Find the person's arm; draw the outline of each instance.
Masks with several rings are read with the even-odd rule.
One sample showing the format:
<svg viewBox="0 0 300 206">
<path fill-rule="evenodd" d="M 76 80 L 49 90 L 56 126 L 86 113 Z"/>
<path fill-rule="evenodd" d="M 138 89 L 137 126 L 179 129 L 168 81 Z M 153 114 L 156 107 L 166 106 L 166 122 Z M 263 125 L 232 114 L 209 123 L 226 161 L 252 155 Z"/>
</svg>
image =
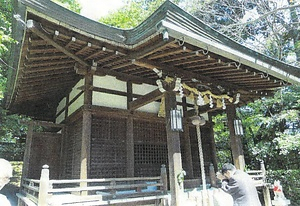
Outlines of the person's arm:
<svg viewBox="0 0 300 206">
<path fill-rule="evenodd" d="M 216 175 L 217 178 L 222 181 L 227 178 L 220 172 L 217 172 Z"/>
<path fill-rule="evenodd" d="M 239 189 L 239 185 L 237 181 L 233 178 L 228 179 L 230 180 L 223 180 L 222 183 L 222 189 L 226 192 L 232 195 L 238 193 Z"/>
</svg>

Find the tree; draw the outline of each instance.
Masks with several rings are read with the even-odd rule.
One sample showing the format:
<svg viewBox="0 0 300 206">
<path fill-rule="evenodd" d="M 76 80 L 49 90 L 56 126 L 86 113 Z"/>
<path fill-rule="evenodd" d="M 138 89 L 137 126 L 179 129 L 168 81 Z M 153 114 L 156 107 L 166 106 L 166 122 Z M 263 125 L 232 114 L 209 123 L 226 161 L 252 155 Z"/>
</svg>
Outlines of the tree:
<svg viewBox="0 0 300 206">
<path fill-rule="evenodd" d="M 11 6 L 10 1 L 4 0 L 0 0 L 1 7 L 0 18 L 0 102 L 3 98 L 3 92 L 5 88 L 6 82 L 6 72 L 9 68 L 8 64 L 5 62 L 8 62 L 10 45 L 13 41 L 11 37 Z"/>
<path fill-rule="evenodd" d="M 300 92 L 300 88 L 296 86 L 292 86 L 288 87 L 285 87 L 275 93 L 274 98 L 266 98 L 247 105 L 245 108 L 241 108 L 240 113 L 248 125 L 245 129 L 247 130 L 248 137 L 246 137 L 247 144 L 247 155 L 249 160 L 254 157 L 259 160 L 264 160 L 267 164 L 273 168 L 290 169 L 295 169 L 299 168 L 298 153 L 300 152 L 299 129 L 299 112 L 300 106 L 299 102 Z M 248 140 L 252 138 L 252 142 Z M 244 111 L 246 107 L 247 112 Z"/>
<path fill-rule="evenodd" d="M 128 0 L 126 5 L 123 7 L 114 12 L 111 13 L 107 16 L 99 18 L 99 22 L 119 28 L 125 28 L 127 29 L 136 27 L 138 25 L 153 13 L 165 0 Z M 176 0 L 175 3 L 179 3 L 180 1 L 181 0 Z"/>
<path fill-rule="evenodd" d="M 300 151 L 300 143 L 299 139 L 300 127 L 300 115 L 299 111 L 300 107 L 300 87 L 294 86 L 289 86 L 281 89 L 276 92 L 273 98 L 263 98 L 240 108 L 237 111 L 238 116 L 242 119 L 243 123 L 244 133 L 242 140 L 245 158 L 247 165 L 252 168 L 257 168 L 257 164 L 262 160 L 264 160 L 269 169 L 295 169 L 299 168 L 300 164 L 298 160 L 298 155 Z M 218 155 L 222 156 L 218 158 L 223 161 L 231 158 L 231 154 L 228 153 L 229 145 L 229 139 L 228 129 L 223 125 L 226 125 L 226 115 L 222 114 L 212 118 L 215 123 L 214 129 L 215 133 L 216 145 L 218 149 Z"/>
<path fill-rule="evenodd" d="M 11 46 L 15 41 L 11 37 L 12 8 L 10 0 L 0 0 L 1 7 L 0 16 L 0 78 L 0 137 L 0 141 L 3 144 L 0 148 L 0 152 L 1 156 L 7 158 L 11 160 L 20 160 L 22 157 L 22 153 L 24 150 L 22 144 L 16 144 L 16 142 L 20 141 L 25 134 L 27 127 L 19 123 L 20 117 L 17 115 L 7 115 L 7 111 L 2 107 L 3 101 L 3 94 L 5 90 L 6 86 L 7 76 L 7 72 L 13 68 L 8 65 L 10 55 L 9 53 Z"/>
<path fill-rule="evenodd" d="M 186 7 L 190 12 L 217 30 L 225 34 L 238 42 L 243 44 L 250 48 L 274 58 L 292 63 L 298 64 L 297 60 L 300 53 L 300 46 L 298 30 L 299 24 L 299 12 L 300 5 L 290 0 L 284 1 L 256 0 L 250 1 L 228 0 L 210 0 L 204 1 L 194 0 L 191 7 Z M 298 57 L 294 58 L 295 54 Z"/>
<path fill-rule="evenodd" d="M 80 13 L 81 9 L 81 6 L 79 2 L 77 1 L 79 0 L 51 0 L 54 2 L 74 12 L 79 13 Z"/>
</svg>

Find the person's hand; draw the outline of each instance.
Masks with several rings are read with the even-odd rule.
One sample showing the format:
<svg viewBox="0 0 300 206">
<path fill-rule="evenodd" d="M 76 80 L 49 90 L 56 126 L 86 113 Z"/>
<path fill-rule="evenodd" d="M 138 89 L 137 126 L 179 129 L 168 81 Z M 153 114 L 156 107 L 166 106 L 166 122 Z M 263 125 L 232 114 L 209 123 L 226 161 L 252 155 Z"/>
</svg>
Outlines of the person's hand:
<svg viewBox="0 0 300 206">
<path fill-rule="evenodd" d="M 216 177 L 222 181 L 222 180 L 226 178 L 224 175 L 219 172 L 217 172 L 216 175 Z"/>
</svg>

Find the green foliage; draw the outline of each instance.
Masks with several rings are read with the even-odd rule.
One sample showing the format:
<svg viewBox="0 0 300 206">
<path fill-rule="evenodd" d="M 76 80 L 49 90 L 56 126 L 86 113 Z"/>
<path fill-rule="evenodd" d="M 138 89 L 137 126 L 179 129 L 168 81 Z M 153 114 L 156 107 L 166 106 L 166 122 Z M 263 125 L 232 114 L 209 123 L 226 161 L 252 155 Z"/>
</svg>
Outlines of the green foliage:
<svg viewBox="0 0 300 206">
<path fill-rule="evenodd" d="M 213 121 L 215 122 L 214 129 L 215 139 L 216 145 L 217 159 L 219 166 L 218 164 L 218 168 L 221 168 L 224 162 L 231 162 L 231 151 L 229 137 L 229 131 L 227 125 L 226 116 L 225 114 L 221 114 L 213 117 Z"/>
<path fill-rule="evenodd" d="M 76 13 L 80 13 L 81 9 L 81 7 L 80 3 L 76 0 L 51 0 L 54 2 L 72 11 Z"/>
<path fill-rule="evenodd" d="M 111 13 L 107 16 L 103 17 L 99 19 L 100 22 L 114 27 L 120 28 L 124 28 L 128 29 L 136 27 L 138 25 L 154 12 L 164 1 L 165 0 L 157 0 L 153 1 L 131 1 L 125 6 L 116 11 Z"/>
<path fill-rule="evenodd" d="M 1 56 L 6 52 L 8 51 L 9 47 L 8 47 L 10 42 L 12 42 L 12 38 L 10 37 L 11 31 L 11 6 L 10 1 L 4 0 L 0 0 L 1 9 L 0 16 L 0 56 Z"/>
<path fill-rule="evenodd" d="M 8 160 L 15 161 L 21 161 L 23 160 L 25 145 L 25 139 L 22 139 L 22 141 L 18 140 L 17 142 L 10 143 L 12 142 L 0 142 L 0 157 Z"/>
<path fill-rule="evenodd" d="M 22 171 L 23 162 L 19 161 L 11 161 L 10 163 L 12 164 L 13 168 L 13 178 L 11 178 L 10 184 L 12 184 L 16 186 L 20 186 Z"/>
<path fill-rule="evenodd" d="M 290 123 L 299 122 L 299 100 L 300 88 L 296 86 L 289 86 L 282 89 L 275 93 L 274 98 L 264 98 L 248 105 L 248 106 L 240 109 L 239 112 L 243 118 L 246 132 L 243 140 L 247 143 L 247 149 L 246 153 L 248 160 L 254 159 L 259 160 L 264 160 L 269 167 L 272 168 L 278 167 L 282 169 L 287 168 L 291 169 L 294 168 L 298 168 L 298 164 L 295 158 L 296 153 L 300 152 L 298 134 L 294 131 L 290 131 L 289 127 Z"/>
<path fill-rule="evenodd" d="M 263 98 L 238 109 L 237 115 L 243 120 L 244 135 L 242 141 L 246 163 L 251 168 L 256 168 L 259 161 L 264 160 L 268 170 L 277 168 L 284 169 L 294 169 L 299 167 L 298 155 L 300 151 L 300 130 L 299 125 L 300 121 L 299 104 L 300 87 L 294 86 L 289 86 L 275 92 L 274 98 Z M 229 135 L 226 127 L 223 126 L 226 124 L 226 115 L 224 114 L 212 118 L 215 123 L 214 127 L 216 144 L 218 153 L 218 159 L 224 162 L 224 160 L 231 158 L 229 151 Z M 292 127 L 296 125 L 296 129 Z"/>
<path fill-rule="evenodd" d="M 300 185 L 299 181 L 300 177 L 300 170 L 268 170 L 267 175 L 267 182 L 273 184 L 275 180 L 279 180 L 280 181 L 283 188 L 283 191 L 286 197 L 286 198 L 291 200 L 291 206 L 296 206 L 300 205 Z M 272 191 L 271 194 L 273 194 Z"/>
<path fill-rule="evenodd" d="M 10 48 L 14 41 L 11 37 L 12 6 L 10 0 L 0 0 L 1 9 L 0 12 L 0 145 L 0 156 L 4 157 L 10 160 L 17 159 L 22 159 L 22 154 L 24 150 L 24 145 L 16 144 L 21 138 L 25 136 L 27 129 L 25 125 L 19 123 L 22 118 L 24 120 L 29 118 L 13 115 L 8 115 L 6 110 L 3 107 L 3 92 L 5 91 L 7 78 L 7 72 L 13 68 L 8 66 L 8 63 Z"/>
<path fill-rule="evenodd" d="M 256 0 L 250 1 L 228 0 L 194 0 L 188 1 L 186 0 L 187 4 L 185 7 L 186 9 L 212 27 L 228 36 L 252 49 L 268 55 L 268 56 L 285 61 L 288 61 L 291 50 L 298 58 L 300 54 L 298 46 L 296 45 L 299 40 L 298 29 L 296 25 L 299 21 L 299 8 L 294 6 L 294 1 L 282 1 Z M 293 59 L 293 63 L 296 63 Z"/>
<path fill-rule="evenodd" d="M 3 92 L 5 89 L 6 81 L 7 71 L 9 68 L 6 62 L 8 62 L 9 52 L 11 43 L 13 43 L 13 39 L 11 37 L 11 16 L 12 18 L 11 12 L 12 8 L 10 2 L 10 0 L 0 0 L 1 9 L 0 12 L 0 101 L 3 97 Z"/>
</svg>

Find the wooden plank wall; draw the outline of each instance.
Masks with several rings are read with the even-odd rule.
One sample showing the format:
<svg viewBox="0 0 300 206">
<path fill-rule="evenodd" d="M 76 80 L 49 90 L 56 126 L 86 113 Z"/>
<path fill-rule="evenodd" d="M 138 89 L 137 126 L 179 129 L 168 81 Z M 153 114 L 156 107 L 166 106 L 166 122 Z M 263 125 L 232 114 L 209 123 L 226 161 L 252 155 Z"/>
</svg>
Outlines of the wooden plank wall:
<svg viewBox="0 0 300 206">
<path fill-rule="evenodd" d="M 64 163 L 62 165 L 63 169 L 62 178 L 69 179 L 79 179 L 80 177 L 80 165 L 81 149 L 81 145 L 82 123 L 82 119 L 80 118 L 70 124 L 66 127 L 63 144 L 63 155 L 62 159 Z"/>
<path fill-rule="evenodd" d="M 35 132 L 33 133 L 32 142 L 32 146 L 31 150 L 29 168 L 29 172 L 27 178 L 39 178 L 40 176 L 41 169 L 43 165 L 47 164 L 51 169 L 50 177 L 53 178 L 57 178 L 59 177 L 60 167 L 60 154 L 61 146 L 60 148 L 61 137 L 62 139 L 61 134 L 57 133 L 47 133 Z"/>
</svg>

